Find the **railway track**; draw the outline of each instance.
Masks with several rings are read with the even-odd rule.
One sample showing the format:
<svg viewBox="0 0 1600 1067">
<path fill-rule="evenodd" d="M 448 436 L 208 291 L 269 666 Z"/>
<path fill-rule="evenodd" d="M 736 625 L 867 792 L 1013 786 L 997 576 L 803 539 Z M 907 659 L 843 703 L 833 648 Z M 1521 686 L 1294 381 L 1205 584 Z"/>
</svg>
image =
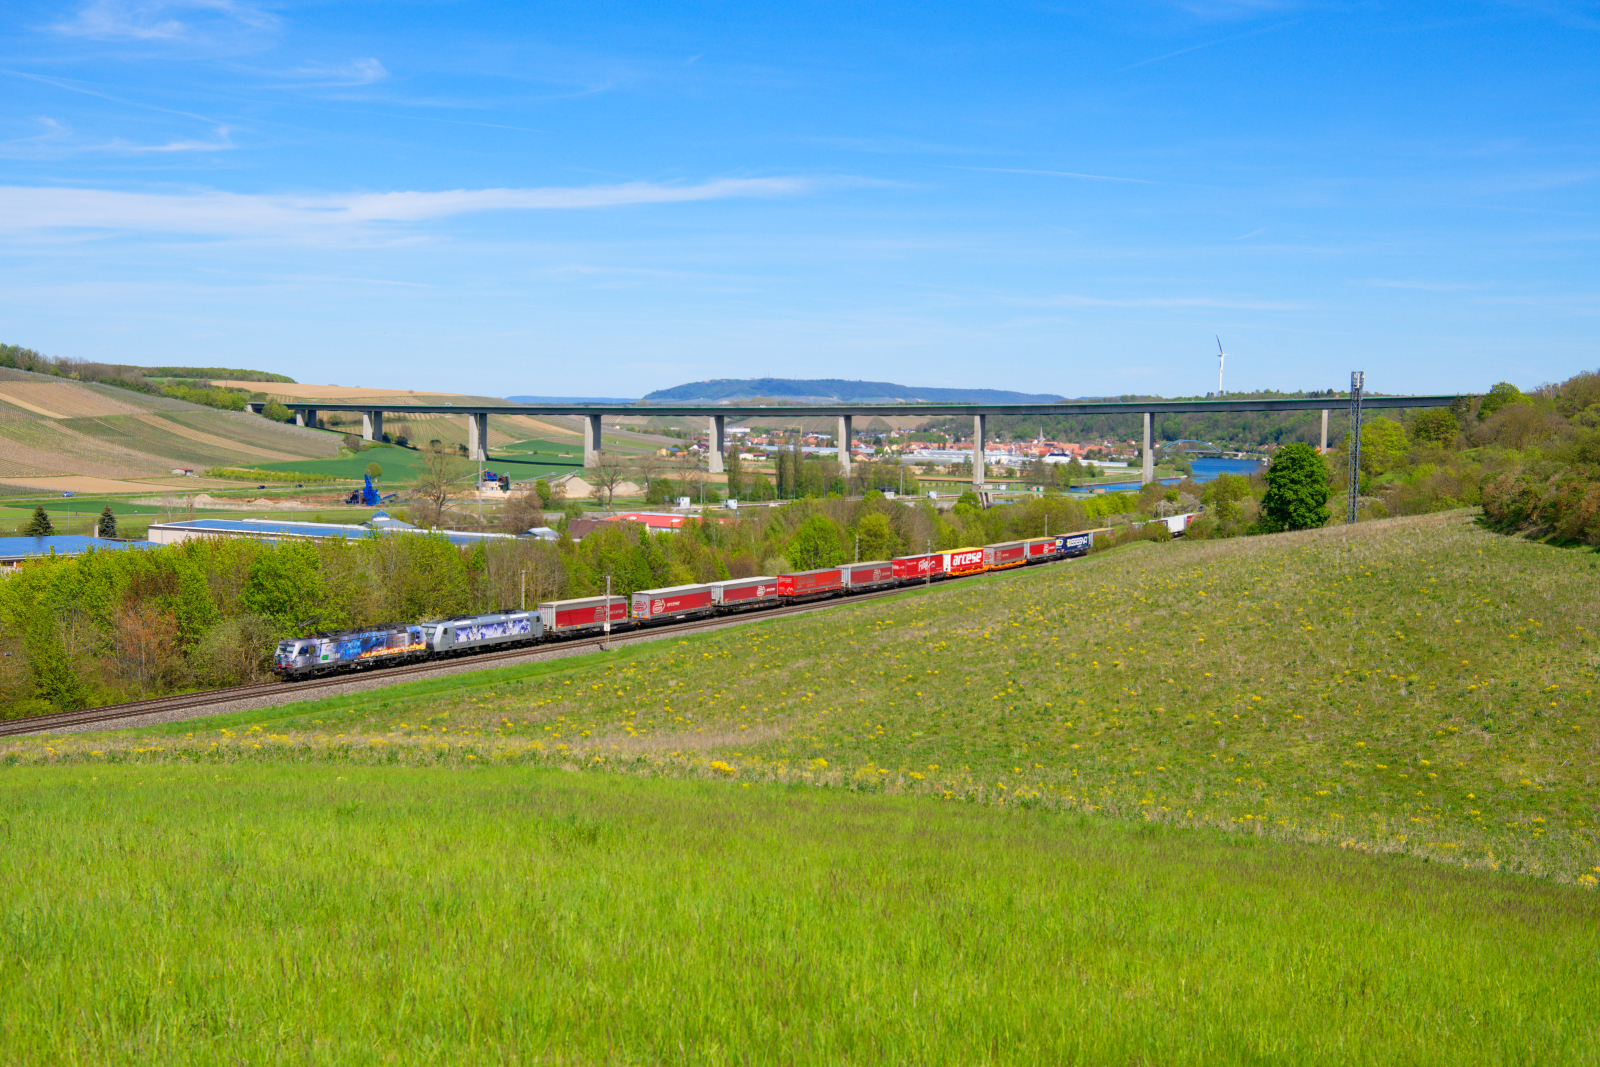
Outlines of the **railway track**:
<svg viewBox="0 0 1600 1067">
<path fill-rule="evenodd" d="M 585 637 L 528 647 L 412 664 L 372 668 L 299 681 L 270 681 L 214 690 L 107 705 L 101 707 L 0 721 L 0 737 L 24 735 L 92 725 L 106 725 L 154 714 L 192 710 L 254 698 L 311 694 L 375 676 L 395 680 L 437 672 L 444 668 L 467 666 L 476 669 L 510 661 L 538 661 L 587 644 L 600 651 L 606 643 L 600 639 Z M 608 643 L 614 646 L 841 606 L 836 597 L 808 603 L 750 611 L 742 614 L 645 627 L 614 633 Z M 844 603 L 857 603 L 903 592 L 904 586 L 848 597 Z"/>
</svg>

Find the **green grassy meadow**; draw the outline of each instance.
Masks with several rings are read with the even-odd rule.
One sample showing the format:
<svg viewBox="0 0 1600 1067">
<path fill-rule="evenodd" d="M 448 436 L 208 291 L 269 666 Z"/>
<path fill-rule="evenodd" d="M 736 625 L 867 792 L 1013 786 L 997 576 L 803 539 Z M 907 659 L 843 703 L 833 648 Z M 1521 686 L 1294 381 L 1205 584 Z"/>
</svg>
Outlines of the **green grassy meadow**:
<svg viewBox="0 0 1600 1067">
<path fill-rule="evenodd" d="M 0 747 L 7 982 L 1 1041 L 44 1062 L 363 1062 L 388 1058 L 449 1062 L 1569 1063 L 1594 1060 L 1600 1040 L 1597 643 L 1600 555 L 1489 534 L 1460 512 L 1274 537 L 1130 546 L 1078 560 L 594 654 L 396 685 L 380 690 L 119 733 L 9 739 Z"/>
<path fill-rule="evenodd" d="M 548 768 L 430 768 L 284 764 L 15 767 L 4 776 L 2 1037 L 8 1063 L 751 1063 L 1581 1063 L 1598 1055 L 1593 895 L 1570 887 L 1231 835 L 1041 810 L 1021 811 L 812 789 L 571 774 Z"/>
</svg>

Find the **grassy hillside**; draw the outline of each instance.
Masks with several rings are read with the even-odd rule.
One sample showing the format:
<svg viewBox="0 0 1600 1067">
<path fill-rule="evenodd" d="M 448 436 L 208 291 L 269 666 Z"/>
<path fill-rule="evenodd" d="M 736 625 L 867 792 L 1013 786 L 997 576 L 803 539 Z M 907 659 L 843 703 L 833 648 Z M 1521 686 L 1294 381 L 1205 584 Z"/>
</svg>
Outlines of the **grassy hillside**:
<svg viewBox="0 0 1600 1067">
<path fill-rule="evenodd" d="M 0 853 L 0 1002 L 7 1062 L 231 1063 L 380 1061 L 374 1050 L 407 1050 L 399 1059 L 447 1063 L 568 1062 L 1433 1064 L 1591 1061 L 1597 1053 L 1592 896 L 1580 890 L 1201 831 L 1182 834 L 1049 812 L 1017 812 L 803 790 L 578 776 L 545 770 L 236 766 L 13 768 L 0 778 L 8 847 Z"/>
<path fill-rule="evenodd" d="M 1061 809 L 1382 852 L 1592 884 L 1600 865 L 1594 796 L 1600 716 L 1594 696 L 1600 605 L 1592 595 L 1600 558 L 1492 535 L 1455 513 L 1246 541 L 1136 546 L 1066 565 L 1018 572 L 612 654 L 385 690 L 383 696 L 329 701 L 217 722 L 104 739 L 17 740 L 7 750 L 12 761 L 123 759 L 298 759 L 423 762 L 504 759 L 637 773 L 812 784 L 986 804 Z M 248 739 L 238 731 L 252 722 L 267 726 Z"/>
</svg>

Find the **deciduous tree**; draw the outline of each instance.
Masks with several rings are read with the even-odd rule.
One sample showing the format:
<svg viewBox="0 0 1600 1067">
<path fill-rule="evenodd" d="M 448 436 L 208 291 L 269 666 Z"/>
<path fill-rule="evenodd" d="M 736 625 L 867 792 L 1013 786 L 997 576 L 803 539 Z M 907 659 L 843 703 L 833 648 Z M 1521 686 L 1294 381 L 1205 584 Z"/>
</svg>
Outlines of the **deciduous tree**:
<svg viewBox="0 0 1600 1067">
<path fill-rule="evenodd" d="M 1479 407 L 1478 418 L 1483 421 L 1508 405 L 1527 400 L 1518 387 L 1508 382 L 1501 382 L 1494 385 L 1485 396 Z M 1365 437 L 1363 437 L 1363 447 L 1365 447 Z"/>
<path fill-rule="evenodd" d="M 846 561 L 847 557 L 839 527 L 825 515 L 817 514 L 806 519 L 796 530 L 790 541 L 785 556 L 796 570 L 808 570 L 832 566 Z"/>
<path fill-rule="evenodd" d="M 1444 448 L 1451 448 L 1455 443 L 1458 432 L 1458 424 L 1456 418 L 1449 410 L 1441 408 L 1432 408 L 1419 411 L 1412 421 L 1411 435 L 1418 444 L 1429 444 Z"/>
<path fill-rule="evenodd" d="M 1331 490 L 1327 466 L 1321 455 L 1311 445 L 1296 442 L 1283 447 L 1274 455 L 1272 464 L 1264 474 L 1268 488 L 1261 501 L 1261 528 L 1267 532 L 1316 528 L 1325 525 L 1331 514 L 1327 504 Z"/>
<path fill-rule="evenodd" d="M 614 497 L 617 486 L 624 480 L 625 469 L 621 458 L 615 452 L 601 452 L 596 461 L 595 466 L 587 472 L 592 486 L 592 494 L 602 507 L 609 507 Z"/>
<path fill-rule="evenodd" d="M 416 502 L 411 506 L 410 517 L 414 525 L 431 527 L 440 524 L 450 496 L 470 474 L 467 465 L 458 458 L 445 451 L 430 451 L 423 454 L 423 466 L 411 489 Z"/>
</svg>

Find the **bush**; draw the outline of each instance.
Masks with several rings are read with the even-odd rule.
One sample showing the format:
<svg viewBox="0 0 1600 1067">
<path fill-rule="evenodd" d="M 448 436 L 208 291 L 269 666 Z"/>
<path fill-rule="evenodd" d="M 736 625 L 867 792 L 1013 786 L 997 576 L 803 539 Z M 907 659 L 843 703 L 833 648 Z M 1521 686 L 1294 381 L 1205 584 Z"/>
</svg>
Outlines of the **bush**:
<svg viewBox="0 0 1600 1067">
<path fill-rule="evenodd" d="M 1563 542 L 1600 545 L 1600 467 L 1569 467 L 1543 478 L 1530 473 L 1501 475 L 1483 487 L 1482 499 L 1485 516 L 1490 526 L 1502 532 L 1524 532 L 1542 535 Z"/>
<path fill-rule="evenodd" d="M 250 683 L 269 678 L 272 655 L 277 637 L 271 620 L 257 615 L 244 615 L 223 620 L 203 633 L 190 654 L 190 665 L 196 680 L 205 685 L 219 687 Z"/>
<path fill-rule="evenodd" d="M 341 480 L 326 475 L 227 467 L 206 469 L 206 477 L 253 482 L 317 484 L 329 484 Z"/>
</svg>

